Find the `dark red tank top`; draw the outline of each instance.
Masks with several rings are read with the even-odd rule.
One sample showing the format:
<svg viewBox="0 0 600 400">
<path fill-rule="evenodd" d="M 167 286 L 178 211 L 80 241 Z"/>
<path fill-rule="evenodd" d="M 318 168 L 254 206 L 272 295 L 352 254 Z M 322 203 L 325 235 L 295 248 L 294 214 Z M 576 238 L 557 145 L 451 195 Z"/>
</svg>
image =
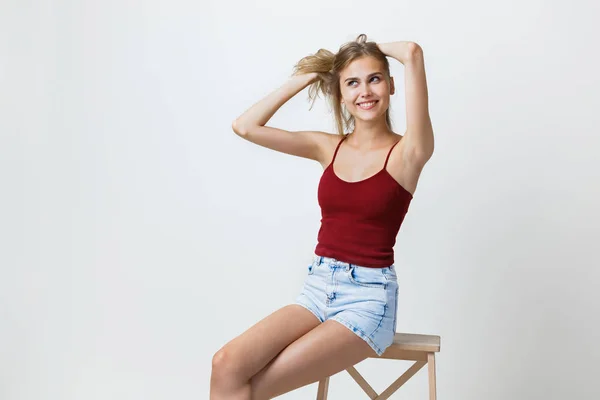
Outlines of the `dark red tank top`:
<svg viewBox="0 0 600 400">
<path fill-rule="evenodd" d="M 348 135 L 346 135 L 337 145 L 332 161 L 324 171 L 318 186 L 318 201 L 321 208 L 322 217 L 315 254 L 362 266 L 377 268 L 388 267 L 394 263 L 394 246 L 398 232 L 406 214 L 413 196 L 390 175 L 386 168 L 392 150 L 398 142 L 393 145 L 388 153 L 382 170 L 370 177 L 356 182 L 346 182 L 335 174 L 333 166 L 339 148 Z"/>
</svg>

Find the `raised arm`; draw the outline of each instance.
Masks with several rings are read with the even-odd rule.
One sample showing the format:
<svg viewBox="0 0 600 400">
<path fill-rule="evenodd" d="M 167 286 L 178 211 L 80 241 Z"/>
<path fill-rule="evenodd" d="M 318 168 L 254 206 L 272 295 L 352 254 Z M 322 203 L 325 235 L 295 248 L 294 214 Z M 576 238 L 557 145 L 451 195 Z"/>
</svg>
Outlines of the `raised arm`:
<svg viewBox="0 0 600 400">
<path fill-rule="evenodd" d="M 300 131 L 292 132 L 281 129 L 265 126 L 278 109 L 291 98 L 318 78 L 316 72 L 291 76 L 284 84 L 255 104 L 232 122 L 232 129 L 237 135 L 249 141 L 264 147 L 277 151 L 314 160 L 321 161 L 323 150 L 332 136 L 328 133 L 316 131 Z"/>
<path fill-rule="evenodd" d="M 434 150 L 434 135 L 428 107 L 428 93 L 425 72 L 423 50 L 417 43 L 406 41 L 377 44 L 386 56 L 390 56 L 402 63 L 405 68 L 406 115 L 407 129 L 404 139 L 404 150 L 406 158 L 419 164 L 424 165 L 432 155 Z"/>
</svg>

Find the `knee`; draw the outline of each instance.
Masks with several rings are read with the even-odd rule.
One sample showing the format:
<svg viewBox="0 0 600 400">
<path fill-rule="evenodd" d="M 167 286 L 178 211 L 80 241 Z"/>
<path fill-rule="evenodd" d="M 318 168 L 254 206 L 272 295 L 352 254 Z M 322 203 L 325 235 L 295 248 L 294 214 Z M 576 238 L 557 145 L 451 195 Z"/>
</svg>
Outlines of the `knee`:
<svg viewBox="0 0 600 400">
<path fill-rule="evenodd" d="M 227 345 L 214 354 L 212 358 L 212 368 L 210 384 L 210 400 L 241 399 L 252 399 L 251 385 L 247 381 L 243 379 L 239 369 L 240 362 L 235 353 Z"/>
<path fill-rule="evenodd" d="M 212 358 L 212 379 L 218 382 L 230 382 L 233 380 L 237 380 L 239 373 L 238 369 L 239 363 L 236 359 L 236 356 L 226 345 L 215 353 Z"/>
</svg>

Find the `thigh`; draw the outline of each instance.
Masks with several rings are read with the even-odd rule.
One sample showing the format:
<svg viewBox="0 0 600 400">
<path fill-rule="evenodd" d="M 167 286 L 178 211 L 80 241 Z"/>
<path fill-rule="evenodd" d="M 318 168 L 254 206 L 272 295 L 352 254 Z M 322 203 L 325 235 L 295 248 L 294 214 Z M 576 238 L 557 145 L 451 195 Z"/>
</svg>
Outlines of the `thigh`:
<svg viewBox="0 0 600 400">
<path fill-rule="evenodd" d="M 269 363 L 266 367 L 251 379 L 252 398 L 260 400 L 272 398 L 333 375 L 350 367 L 369 357 L 377 355 L 372 348 L 363 340 L 346 327 L 334 320 L 327 320 L 288 346 Z"/>
<path fill-rule="evenodd" d="M 261 369 L 288 345 L 304 335 L 320 324 L 319 320 L 307 309 L 299 305 L 292 304 L 279 309 L 258 322 L 223 346 L 215 355 L 215 360 L 223 359 L 228 368 L 233 370 L 237 380 L 242 381 L 248 380 Z"/>
</svg>

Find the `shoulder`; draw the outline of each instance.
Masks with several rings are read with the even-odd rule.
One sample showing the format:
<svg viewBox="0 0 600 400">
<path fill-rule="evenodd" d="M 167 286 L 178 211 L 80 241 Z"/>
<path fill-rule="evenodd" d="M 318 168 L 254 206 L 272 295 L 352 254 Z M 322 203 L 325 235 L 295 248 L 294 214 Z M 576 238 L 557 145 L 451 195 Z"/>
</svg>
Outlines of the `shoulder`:
<svg viewBox="0 0 600 400">
<path fill-rule="evenodd" d="M 335 150 L 340 142 L 344 137 L 344 136 L 335 133 L 319 132 L 314 132 L 318 134 L 315 137 L 318 142 L 319 151 L 320 155 L 318 161 L 325 167 L 327 166 L 333 157 Z"/>
</svg>

